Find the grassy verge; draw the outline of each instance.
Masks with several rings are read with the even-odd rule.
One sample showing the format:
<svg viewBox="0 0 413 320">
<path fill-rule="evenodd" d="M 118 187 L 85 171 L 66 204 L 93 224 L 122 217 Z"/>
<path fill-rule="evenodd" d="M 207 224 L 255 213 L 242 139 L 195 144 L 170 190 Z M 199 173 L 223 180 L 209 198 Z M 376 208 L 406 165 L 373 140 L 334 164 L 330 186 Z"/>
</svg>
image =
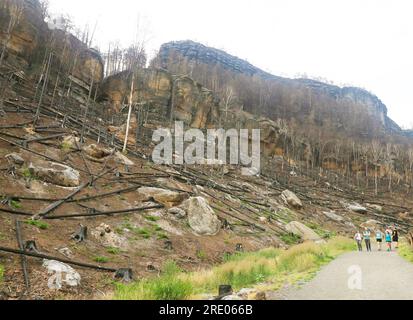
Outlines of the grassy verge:
<svg viewBox="0 0 413 320">
<path fill-rule="evenodd" d="M 1 264 L 0 266 L 0 285 L 3 283 L 4 279 L 4 268 Z"/>
<path fill-rule="evenodd" d="M 399 247 L 398 252 L 400 256 L 410 262 L 413 262 L 413 251 L 412 247 L 408 244 L 407 240 L 403 240 L 399 243 Z"/>
<path fill-rule="evenodd" d="M 235 290 L 248 287 L 255 287 L 265 290 L 276 290 L 286 283 L 295 283 L 299 281 L 311 279 L 322 266 L 329 263 L 339 255 L 348 251 L 355 250 L 354 242 L 349 239 L 338 237 L 323 245 L 319 245 L 312 243 L 306 243 L 295 246 L 286 251 L 273 248 L 269 248 L 256 252 L 239 254 L 227 257 L 224 263 L 207 270 L 202 270 L 190 273 L 183 273 L 173 262 L 169 262 L 163 267 L 164 271 L 162 275 L 156 278 L 143 280 L 130 285 L 118 284 L 117 283 L 114 298 L 122 300 L 180 300 L 196 298 L 201 294 L 210 293 L 216 294 L 219 285 L 226 284 L 231 284 Z"/>
</svg>

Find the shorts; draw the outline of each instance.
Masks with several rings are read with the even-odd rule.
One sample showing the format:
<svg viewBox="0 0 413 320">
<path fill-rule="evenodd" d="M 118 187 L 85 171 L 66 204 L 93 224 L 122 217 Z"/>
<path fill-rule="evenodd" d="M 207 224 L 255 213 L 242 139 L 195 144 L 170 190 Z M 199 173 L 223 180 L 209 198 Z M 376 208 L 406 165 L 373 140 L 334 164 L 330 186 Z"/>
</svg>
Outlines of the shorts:
<svg viewBox="0 0 413 320">
<path fill-rule="evenodd" d="M 377 242 L 382 243 L 382 239 L 376 239 Z"/>
<path fill-rule="evenodd" d="M 398 237 L 394 237 L 393 240 L 393 242 L 398 242 L 399 241 Z"/>
</svg>

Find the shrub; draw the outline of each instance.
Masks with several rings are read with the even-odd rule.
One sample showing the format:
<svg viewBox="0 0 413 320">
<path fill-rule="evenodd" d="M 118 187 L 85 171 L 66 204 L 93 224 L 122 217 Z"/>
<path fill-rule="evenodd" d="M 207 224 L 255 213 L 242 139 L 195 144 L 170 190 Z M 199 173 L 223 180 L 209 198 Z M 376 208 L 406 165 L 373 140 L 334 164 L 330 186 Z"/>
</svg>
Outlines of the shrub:
<svg viewBox="0 0 413 320">
<path fill-rule="evenodd" d="M 34 226 L 40 229 L 45 230 L 49 228 L 49 225 L 46 223 L 41 221 L 35 220 L 26 220 L 25 222 L 26 224 Z"/>
</svg>

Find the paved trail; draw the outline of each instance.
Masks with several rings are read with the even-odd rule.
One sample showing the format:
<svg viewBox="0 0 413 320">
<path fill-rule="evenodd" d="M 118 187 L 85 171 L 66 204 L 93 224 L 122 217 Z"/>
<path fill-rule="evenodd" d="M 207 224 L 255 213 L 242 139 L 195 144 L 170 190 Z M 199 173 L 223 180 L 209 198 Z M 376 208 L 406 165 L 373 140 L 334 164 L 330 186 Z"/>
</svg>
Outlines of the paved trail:
<svg viewBox="0 0 413 320">
<path fill-rule="evenodd" d="M 327 266 L 323 268 L 313 280 L 299 289 L 290 289 L 281 294 L 281 299 L 294 300 L 355 300 L 366 299 L 370 300 L 413 299 L 413 264 L 404 260 L 395 252 L 380 252 L 374 251 L 370 253 L 366 252 L 355 252 L 344 254 Z M 361 271 L 361 289 L 350 289 L 348 285 L 349 279 L 357 270 Z M 350 274 L 348 269 L 355 266 Z"/>
</svg>

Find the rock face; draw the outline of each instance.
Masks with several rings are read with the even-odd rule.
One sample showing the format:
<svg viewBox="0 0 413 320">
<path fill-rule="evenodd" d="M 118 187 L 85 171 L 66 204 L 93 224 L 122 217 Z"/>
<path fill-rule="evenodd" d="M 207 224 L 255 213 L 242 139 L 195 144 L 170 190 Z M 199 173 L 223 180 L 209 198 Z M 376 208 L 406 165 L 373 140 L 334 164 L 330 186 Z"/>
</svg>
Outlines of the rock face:
<svg viewBox="0 0 413 320">
<path fill-rule="evenodd" d="M 297 208 L 299 209 L 303 207 L 303 205 L 301 201 L 294 193 L 289 190 L 285 190 L 281 195 L 284 202 L 289 205 L 295 208 Z"/>
<path fill-rule="evenodd" d="M 297 221 L 293 221 L 286 225 L 286 230 L 296 235 L 301 237 L 302 240 L 307 241 L 323 242 L 323 241 L 318 234 L 313 231 L 312 229 Z"/>
<path fill-rule="evenodd" d="M 176 41 L 163 44 L 160 49 L 160 54 L 161 64 L 163 68 L 167 68 L 168 66 L 169 59 L 173 59 L 175 55 L 182 55 L 189 60 L 201 62 L 207 64 L 215 65 L 218 64 L 231 71 L 252 76 L 257 75 L 265 77 L 275 77 L 270 74 L 260 69 L 245 61 L 220 50 L 202 45 L 193 41 Z"/>
<path fill-rule="evenodd" d="M 363 112 L 365 112 L 377 122 L 377 126 L 383 127 L 387 132 L 402 133 L 401 128 L 387 116 L 387 108 L 384 104 L 378 97 L 363 89 L 352 87 L 340 87 L 309 79 L 289 79 L 273 75 L 254 66 L 246 61 L 229 54 L 221 50 L 209 47 L 193 41 L 176 41 L 163 44 L 161 47 L 158 58 L 162 67 L 166 69 L 174 68 L 178 61 L 183 61 L 195 64 L 204 64 L 211 69 L 215 68 L 224 70 L 223 74 L 230 72 L 236 76 L 239 75 L 258 78 L 264 80 L 270 80 L 282 86 L 286 86 L 295 90 L 297 96 L 304 90 L 306 91 L 311 90 L 315 96 L 324 94 L 330 97 L 332 101 L 343 102 L 350 102 L 359 105 Z M 271 110 L 260 110 L 261 114 L 271 116 Z M 304 108 L 301 112 L 306 112 Z"/>
<path fill-rule="evenodd" d="M 155 69 L 143 69 L 136 75 L 134 87 L 133 102 L 144 104 L 157 111 L 159 115 L 166 117 L 170 114 L 172 108 L 174 111 L 174 118 L 184 122 L 194 128 L 205 128 L 211 126 L 217 122 L 219 117 L 219 102 L 214 96 L 212 92 L 188 77 L 175 77 L 165 70 Z M 117 110 L 121 109 L 121 105 L 129 99 L 132 77 L 130 72 L 126 71 L 107 78 L 103 83 L 100 90 L 99 100 L 107 102 L 110 108 Z"/>
<path fill-rule="evenodd" d="M 20 63 L 24 62 L 28 66 L 41 57 L 38 51 L 45 42 L 48 30 L 47 26 L 43 19 L 40 3 L 36 0 L 26 0 L 22 1 L 18 0 L 14 1 L 0 0 L 0 43 L 6 43 L 8 57 L 11 61 L 16 57 Z M 24 8 L 20 17 L 20 18 L 10 34 L 10 38 L 8 39 L 7 29 L 11 18 L 19 9 L 24 4 Z"/>
<path fill-rule="evenodd" d="M 219 232 L 221 227 L 221 223 L 217 216 L 206 200 L 202 197 L 193 197 L 183 202 L 182 207 L 186 210 L 188 217 L 188 221 L 189 225 L 194 232 L 198 235 L 203 236 L 214 235 Z"/>
<path fill-rule="evenodd" d="M 73 69 L 69 67 L 73 82 L 86 91 L 87 91 L 93 77 L 95 85 L 103 80 L 103 61 L 99 53 L 95 50 L 91 49 L 74 36 L 59 29 L 50 29 L 44 20 L 42 9 L 39 0 L 0 0 L 0 43 L 6 43 L 6 61 L 13 65 L 24 66 L 29 69 L 35 64 L 41 64 L 44 58 L 47 43 L 53 39 L 55 54 L 50 68 L 57 70 L 60 66 L 64 66 L 69 62 L 76 61 Z M 7 31 L 11 17 L 15 16 L 16 8 L 23 8 L 22 13 L 9 36 Z"/>
<path fill-rule="evenodd" d="M 348 205 L 347 209 L 358 213 L 367 213 L 367 209 L 361 205 L 357 203 L 355 203 Z"/>
</svg>

